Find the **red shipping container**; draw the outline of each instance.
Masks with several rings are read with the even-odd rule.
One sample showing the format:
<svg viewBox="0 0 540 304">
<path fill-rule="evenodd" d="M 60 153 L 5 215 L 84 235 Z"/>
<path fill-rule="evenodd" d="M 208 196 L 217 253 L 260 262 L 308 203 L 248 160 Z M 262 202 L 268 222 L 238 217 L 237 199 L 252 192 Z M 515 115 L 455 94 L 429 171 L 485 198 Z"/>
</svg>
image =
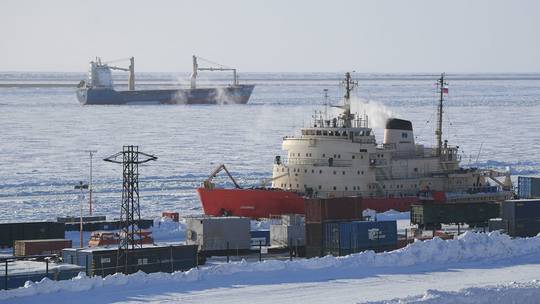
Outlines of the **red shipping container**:
<svg viewBox="0 0 540 304">
<path fill-rule="evenodd" d="M 162 217 L 166 217 L 171 219 L 175 222 L 179 222 L 179 213 L 177 212 L 162 212 Z"/>
<path fill-rule="evenodd" d="M 45 255 L 50 254 L 61 254 L 62 249 L 72 247 L 72 241 L 67 239 L 42 239 L 38 240 L 16 240 L 14 244 L 14 255 L 17 256 Z"/>
<path fill-rule="evenodd" d="M 359 197 L 343 197 L 339 198 L 317 199 L 305 199 L 305 223 L 320 223 L 328 221 L 357 220 L 362 220 L 362 199 Z"/>
</svg>

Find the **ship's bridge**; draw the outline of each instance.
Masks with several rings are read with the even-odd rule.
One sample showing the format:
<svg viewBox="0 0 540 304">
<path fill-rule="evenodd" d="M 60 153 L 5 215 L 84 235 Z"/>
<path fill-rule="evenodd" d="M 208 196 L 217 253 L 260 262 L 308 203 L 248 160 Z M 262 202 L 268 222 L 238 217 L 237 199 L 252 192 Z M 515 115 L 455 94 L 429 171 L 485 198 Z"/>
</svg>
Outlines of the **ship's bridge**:
<svg viewBox="0 0 540 304">
<path fill-rule="evenodd" d="M 314 138 L 321 139 L 340 139 L 349 140 L 354 142 L 365 143 L 375 143 L 375 138 L 372 129 L 368 128 L 326 128 L 305 128 L 301 129 L 301 137 L 299 138 L 308 139 Z M 293 139 L 296 137 L 286 137 L 283 139 Z"/>
</svg>

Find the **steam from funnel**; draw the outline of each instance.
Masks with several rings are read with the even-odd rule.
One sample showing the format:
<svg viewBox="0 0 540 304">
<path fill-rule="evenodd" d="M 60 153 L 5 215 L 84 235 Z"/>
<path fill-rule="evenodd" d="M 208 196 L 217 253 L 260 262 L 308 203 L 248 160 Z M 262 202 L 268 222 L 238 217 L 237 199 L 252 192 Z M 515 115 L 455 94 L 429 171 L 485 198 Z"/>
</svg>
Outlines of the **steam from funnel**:
<svg viewBox="0 0 540 304">
<path fill-rule="evenodd" d="M 385 126 L 388 119 L 395 116 L 394 115 L 391 110 L 390 110 L 380 103 L 375 101 L 363 99 L 355 97 L 356 98 L 351 98 L 351 112 L 360 115 L 367 114 L 369 121 L 369 127 L 376 129 L 383 129 Z"/>
</svg>

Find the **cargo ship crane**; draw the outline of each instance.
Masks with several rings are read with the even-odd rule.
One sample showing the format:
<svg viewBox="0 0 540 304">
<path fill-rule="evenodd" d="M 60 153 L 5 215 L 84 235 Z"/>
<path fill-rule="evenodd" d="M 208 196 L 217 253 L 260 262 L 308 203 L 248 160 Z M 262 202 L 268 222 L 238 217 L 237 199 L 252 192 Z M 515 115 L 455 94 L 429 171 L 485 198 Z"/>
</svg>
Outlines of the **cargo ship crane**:
<svg viewBox="0 0 540 304">
<path fill-rule="evenodd" d="M 212 182 L 213 178 L 217 176 L 218 173 L 222 171 L 222 170 L 226 172 L 226 173 L 233 183 L 237 189 L 241 189 L 241 187 L 227 169 L 225 165 L 223 164 L 222 164 L 217 167 L 203 183 L 203 186 L 208 189 L 210 189 L 214 186 Z"/>
<path fill-rule="evenodd" d="M 198 71 L 232 71 L 233 73 L 233 85 L 236 86 L 238 85 L 237 69 L 224 66 L 220 64 L 204 59 L 204 58 L 193 55 L 193 70 L 191 76 L 191 88 L 194 89 L 196 88 L 196 79 L 198 75 Z M 218 66 L 216 67 L 199 67 L 198 63 L 198 59 L 200 59 L 206 62 Z"/>
<path fill-rule="evenodd" d="M 128 77 L 128 90 L 130 91 L 134 91 L 135 89 L 135 82 L 134 63 L 134 57 L 130 57 L 129 60 L 130 60 L 130 64 L 128 68 L 119 67 L 115 66 L 111 66 L 109 65 L 108 67 L 113 70 L 118 70 L 122 71 L 129 72 Z"/>
</svg>

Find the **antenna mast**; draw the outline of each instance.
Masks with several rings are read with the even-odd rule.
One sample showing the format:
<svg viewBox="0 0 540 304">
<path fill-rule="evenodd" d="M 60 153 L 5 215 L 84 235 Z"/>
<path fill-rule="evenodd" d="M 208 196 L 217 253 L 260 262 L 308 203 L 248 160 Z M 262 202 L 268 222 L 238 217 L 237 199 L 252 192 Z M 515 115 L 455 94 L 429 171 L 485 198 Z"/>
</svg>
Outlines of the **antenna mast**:
<svg viewBox="0 0 540 304">
<path fill-rule="evenodd" d="M 358 85 L 358 82 L 352 80 L 351 77 L 350 72 L 345 73 L 345 80 L 342 82 L 345 87 L 344 103 L 343 107 L 344 111 L 342 115 L 342 116 L 344 123 L 344 127 L 352 127 L 352 120 L 354 119 L 354 115 L 351 112 L 350 94 L 354 87 Z"/>
<path fill-rule="evenodd" d="M 445 75 L 446 74 L 442 73 L 440 78 L 437 82 L 438 87 L 440 96 L 439 101 L 437 112 L 437 127 L 435 131 L 436 138 L 437 142 L 437 148 L 436 152 L 437 156 L 441 156 L 442 146 L 442 128 L 443 112 L 443 108 L 444 94 L 448 93 L 448 89 L 447 87 L 448 83 L 444 80 Z"/>
</svg>

